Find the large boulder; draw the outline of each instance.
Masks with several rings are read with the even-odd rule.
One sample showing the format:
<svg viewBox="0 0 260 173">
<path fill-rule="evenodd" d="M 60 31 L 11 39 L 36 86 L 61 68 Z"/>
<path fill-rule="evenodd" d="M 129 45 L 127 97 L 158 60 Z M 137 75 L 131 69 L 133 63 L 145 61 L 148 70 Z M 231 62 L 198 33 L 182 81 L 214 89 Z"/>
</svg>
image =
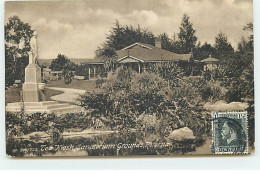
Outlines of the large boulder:
<svg viewBox="0 0 260 173">
<path fill-rule="evenodd" d="M 216 102 L 214 103 L 208 102 L 202 107 L 205 109 L 209 111 L 216 111 L 214 112 L 221 111 L 243 111 L 247 109 L 248 107 L 248 103 L 236 102 L 232 102 L 228 104 L 228 103 L 222 100 Z"/>
<path fill-rule="evenodd" d="M 182 127 L 184 128 L 177 129 L 171 132 L 169 136 L 167 137 L 172 140 L 179 141 L 191 140 L 195 139 L 195 136 L 193 135 L 193 131 L 187 127 Z"/>
</svg>

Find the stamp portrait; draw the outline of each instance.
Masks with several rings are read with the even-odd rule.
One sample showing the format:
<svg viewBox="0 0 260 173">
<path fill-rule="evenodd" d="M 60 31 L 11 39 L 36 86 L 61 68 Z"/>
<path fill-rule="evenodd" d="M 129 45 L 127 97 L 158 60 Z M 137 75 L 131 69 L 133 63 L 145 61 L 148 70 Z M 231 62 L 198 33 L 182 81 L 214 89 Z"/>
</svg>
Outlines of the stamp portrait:
<svg viewBox="0 0 260 173">
<path fill-rule="evenodd" d="M 247 154 L 248 152 L 248 139 L 247 128 L 248 130 L 247 123 L 247 112 L 212 112 L 212 153 L 215 154 Z"/>
</svg>

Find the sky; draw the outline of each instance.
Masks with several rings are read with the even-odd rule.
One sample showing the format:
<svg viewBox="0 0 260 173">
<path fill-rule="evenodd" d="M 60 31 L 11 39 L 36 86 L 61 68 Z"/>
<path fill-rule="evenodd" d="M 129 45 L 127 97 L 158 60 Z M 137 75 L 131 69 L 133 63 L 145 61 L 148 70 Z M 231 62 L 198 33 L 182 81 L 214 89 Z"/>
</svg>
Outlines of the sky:
<svg viewBox="0 0 260 173">
<path fill-rule="evenodd" d="M 246 32 L 241 29 L 249 22 L 253 22 L 253 4 L 252 0 L 130 0 L 91 0 L 75 1 L 52 1 L 38 2 L 30 1 L 24 2 L 14 1 L 5 3 L 5 25 L 9 18 L 16 15 L 24 22 L 30 24 L 33 30 L 37 30 L 38 36 L 39 59 L 55 59 L 59 53 L 63 54 L 70 58 L 84 58 L 89 59 L 94 58 L 97 47 L 105 41 L 107 35 L 117 19 L 121 25 L 132 25 L 135 27 L 140 26 L 149 30 L 156 36 L 165 32 L 172 38 L 174 33 L 178 33 L 183 14 L 190 16 L 190 20 L 193 24 L 193 27 L 196 31 L 195 35 L 202 44 L 205 42 L 213 44 L 218 33 L 222 32 L 226 34 L 230 43 L 235 47 L 240 40 L 242 36 L 246 36 Z"/>
</svg>

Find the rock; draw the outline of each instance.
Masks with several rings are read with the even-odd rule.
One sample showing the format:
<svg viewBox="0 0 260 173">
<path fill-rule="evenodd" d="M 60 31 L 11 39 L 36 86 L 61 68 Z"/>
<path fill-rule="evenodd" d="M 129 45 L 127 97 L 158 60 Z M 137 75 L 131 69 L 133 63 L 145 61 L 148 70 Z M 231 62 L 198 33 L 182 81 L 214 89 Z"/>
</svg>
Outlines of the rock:
<svg viewBox="0 0 260 173">
<path fill-rule="evenodd" d="M 37 137 L 44 138 L 51 136 L 49 135 L 45 132 L 40 131 L 38 132 L 33 132 L 24 136 L 25 139 L 26 137 L 29 138 Z"/>
<path fill-rule="evenodd" d="M 29 134 L 21 136 L 23 137 L 21 138 L 28 140 L 39 143 L 44 142 L 45 142 L 49 139 L 50 135 L 45 132 L 40 131 L 38 132 L 33 132 Z"/>
<path fill-rule="evenodd" d="M 169 139 L 177 141 L 191 140 L 195 139 L 195 136 L 193 135 L 193 131 L 187 127 L 182 127 L 184 128 L 177 129 L 173 131 L 172 131 L 168 137 Z"/>
<path fill-rule="evenodd" d="M 215 112 L 220 111 L 243 111 L 247 109 L 248 107 L 248 103 L 236 102 L 232 102 L 228 104 L 228 103 L 222 100 L 221 100 L 219 101 L 218 101 L 214 103 L 207 102 L 203 107 L 205 109 L 209 111 L 217 111 Z"/>
</svg>

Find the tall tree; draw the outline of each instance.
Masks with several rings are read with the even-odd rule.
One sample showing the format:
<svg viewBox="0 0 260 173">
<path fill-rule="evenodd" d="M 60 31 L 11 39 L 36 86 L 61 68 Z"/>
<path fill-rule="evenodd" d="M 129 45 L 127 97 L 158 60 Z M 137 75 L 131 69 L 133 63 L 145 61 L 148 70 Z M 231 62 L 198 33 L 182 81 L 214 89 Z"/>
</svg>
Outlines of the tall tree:
<svg viewBox="0 0 260 173">
<path fill-rule="evenodd" d="M 159 37 L 161 41 L 161 45 L 163 49 L 170 51 L 174 50 L 173 49 L 172 41 L 170 39 L 166 33 L 162 33 L 164 34 L 160 34 Z"/>
<path fill-rule="evenodd" d="M 187 53 L 191 52 L 191 49 L 195 47 L 197 39 L 197 37 L 195 35 L 196 30 L 193 29 L 193 24 L 189 21 L 190 19 L 190 17 L 185 14 L 183 16 L 180 28 L 180 32 L 178 33 L 178 37 L 181 42 L 183 43 L 182 46 L 182 53 Z"/>
<path fill-rule="evenodd" d="M 14 16 L 10 18 L 9 18 L 7 23 L 4 28 L 5 30 L 5 67 L 6 71 L 5 76 L 5 82 L 6 86 L 9 86 L 13 84 L 14 80 L 24 80 L 25 71 L 25 67 L 27 66 L 29 61 L 28 58 L 28 53 L 30 50 L 30 39 L 32 36 L 33 30 L 32 32 L 31 27 L 28 23 L 23 23 L 18 16 Z"/>
<path fill-rule="evenodd" d="M 229 44 L 227 36 L 224 33 L 221 32 L 216 36 L 215 40 L 215 44 L 214 46 L 216 50 L 216 55 L 219 59 L 223 60 L 221 59 L 226 59 L 233 55 L 234 53 L 234 49 L 230 43 Z"/>
<path fill-rule="evenodd" d="M 154 36 L 151 32 L 146 29 L 143 29 L 139 26 L 136 28 L 130 25 L 131 26 L 125 25 L 127 26 L 121 26 L 117 20 L 115 24 L 115 26 L 111 28 L 110 32 L 107 36 L 106 38 L 106 42 L 105 42 L 99 46 L 97 51 L 96 52 L 96 57 L 103 57 L 106 59 L 110 57 L 114 57 L 116 52 L 114 51 L 119 50 L 132 44 L 136 42 L 146 43 L 149 44 L 154 45 Z"/>
<path fill-rule="evenodd" d="M 69 63 L 70 61 L 65 55 L 59 54 L 58 54 L 57 58 L 53 60 L 52 61 L 50 67 L 50 69 L 57 71 L 62 71 L 64 69 L 65 65 Z"/>
<path fill-rule="evenodd" d="M 212 46 L 206 42 L 202 45 L 203 46 L 198 45 L 193 49 L 194 57 L 195 60 L 199 60 L 199 61 L 209 57 L 211 54 L 213 58 L 214 56 L 215 58 L 216 50 L 213 46 Z"/>
<path fill-rule="evenodd" d="M 252 50 L 253 50 L 254 44 L 253 28 L 253 23 L 249 22 L 251 23 L 249 23 L 245 26 L 244 26 L 243 30 L 249 32 L 248 40 L 247 43 L 247 47 Z"/>
<path fill-rule="evenodd" d="M 50 69 L 57 71 L 62 71 L 62 74 L 64 78 L 65 83 L 68 84 L 72 82 L 73 75 L 74 75 L 72 71 L 75 71 L 77 67 L 77 65 L 69 60 L 65 55 L 59 54 L 58 54 L 57 58 L 53 60 L 52 61 L 50 67 Z"/>
</svg>

